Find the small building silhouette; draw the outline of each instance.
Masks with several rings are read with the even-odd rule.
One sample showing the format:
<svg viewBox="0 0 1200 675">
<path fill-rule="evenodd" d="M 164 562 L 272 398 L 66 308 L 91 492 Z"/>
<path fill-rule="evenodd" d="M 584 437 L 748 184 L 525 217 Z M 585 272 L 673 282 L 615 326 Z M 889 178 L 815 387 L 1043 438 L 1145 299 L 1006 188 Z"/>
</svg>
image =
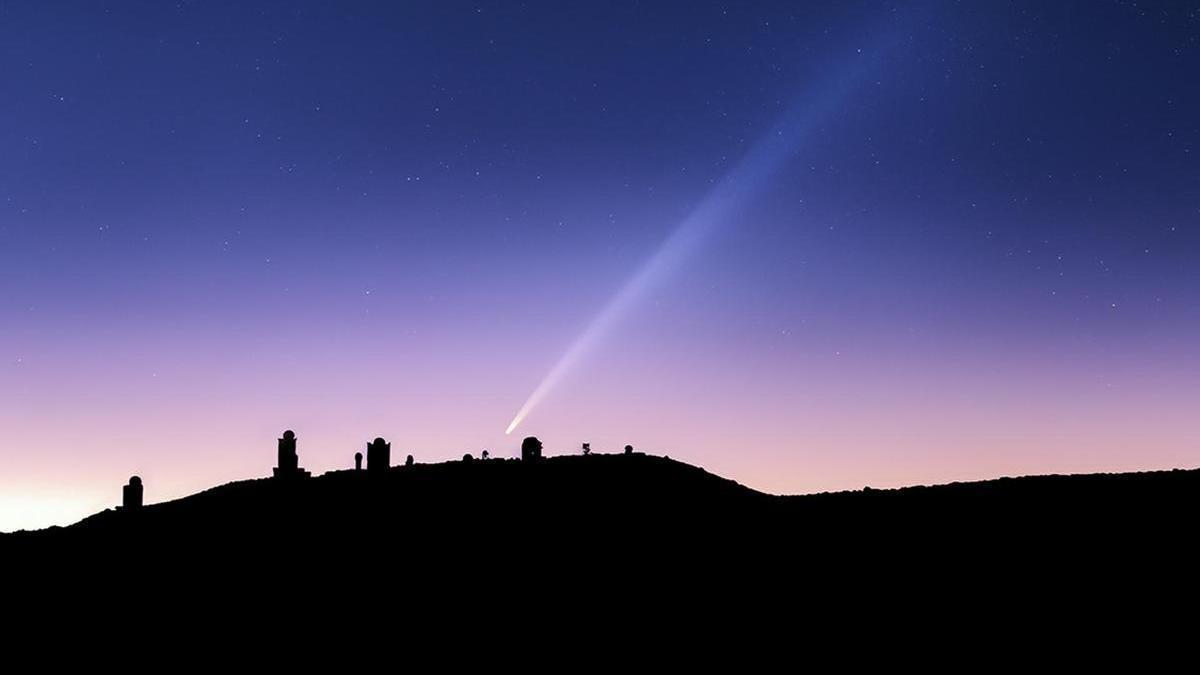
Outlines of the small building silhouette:
<svg viewBox="0 0 1200 675">
<path fill-rule="evenodd" d="M 534 461 L 541 458 L 543 446 L 539 439 L 531 436 L 524 439 L 521 448 L 521 457 L 523 461 Z"/>
<path fill-rule="evenodd" d="M 128 485 L 123 486 L 122 493 L 122 508 L 128 510 L 141 508 L 143 504 L 143 486 L 140 477 L 136 476 L 130 477 Z"/>
<path fill-rule="evenodd" d="M 414 458 L 412 454 L 408 455 L 405 462 L 405 466 L 413 466 L 414 462 Z"/>
<path fill-rule="evenodd" d="M 624 454 L 629 455 L 633 454 L 633 446 L 631 445 L 625 445 L 624 448 Z"/>
<path fill-rule="evenodd" d="M 296 446 L 296 434 L 291 430 L 286 430 L 278 441 L 278 448 L 277 467 L 272 471 L 275 478 L 283 479 L 308 477 L 311 473 L 299 467 Z"/>
<path fill-rule="evenodd" d="M 369 473 L 377 473 L 386 472 L 390 465 L 390 443 L 386 442 L 382 437 L 377 437 L 372 442 L 367 445 L 367 469 Z"/>
<path fill-rule="evenodd" d="M 355 471 L 362 471 L 363 454 L 360 452 L 356 452 L 354 456 L 355 462 Z"/>
</svg>

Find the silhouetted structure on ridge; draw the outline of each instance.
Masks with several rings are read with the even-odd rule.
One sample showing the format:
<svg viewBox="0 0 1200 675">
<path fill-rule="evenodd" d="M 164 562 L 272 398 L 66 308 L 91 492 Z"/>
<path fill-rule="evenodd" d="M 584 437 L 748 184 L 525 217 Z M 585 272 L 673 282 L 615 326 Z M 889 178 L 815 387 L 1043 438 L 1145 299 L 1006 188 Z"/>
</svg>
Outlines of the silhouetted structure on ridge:
<svg viewBox="0 0 1200 675">
<path fill-rule="evenodd" d="M 559 451 L 550 456 L 536 436 L 521 441 L 522 461 L 512 457 L 511 438 L 486 462 L 479 447 L 474 461 L 437 461 L 380 473 L 334 471 L 304 479 L 260 478 L 232 482 L 166 502 L 143 503 L 143 479 L 128 475 L 121 502 L 74 524 L 30 532 L 0 533 L 0 559 L 21 579 L 40 566 L 60 580 L 59 563 L 91 556 L 102 571 L 79 579 L 94 588 L 110 588 L 121 597 L 148 580 L 163 587 L 183 579 L 198 580 L 203 602 L 221 608 L 259 601 L 250 586 L 265 578 L 273 595 L 295 593 L 304 581 L 316 582 L 322 592 L 305 594 L 305 610 L 335 618 L 345 616 L 347 599 L 361 616 L 384 606 L 441 611 L 465 598 L 501 604 L 563 597 L 591 612 L 611 599 L 636 610 L 641 598 L 659 598 L 684 610 L 733 598 L 730 617 L 770 616 L 776 607 L 748 608 L 740 601 L 749 593 L 769 599 L 829 589 L 829 604 L 843 604 L 845 587 L 874 582 L 862 570 L 896 551 L 894 573 L 884 575 L 870 592 L 884 594 L 899 581 L 923 595 L 940 584 L 958 599 L 977 582 L 982 592 L 1035 590 L 1018 612 L 1042 602 L 1072 604 L 1047 565 L 1093 575 L 1077 579 L 1079 591 L 1106 603 L 1114 580 L 1129 580 L 1128 596 L 1139 600 L 1152 594 L 1177 605 L 1177 595 L 1143 587 L 1145 575 L 1178 568 L 1180 588 L 1188 582 L 1190 538 L 1200 486 L 1200 469 L 1114 474 L 1032 476 L 895 489 L 871 489 L 789 496 L 767 494 L 693 466 L 626 445 L 581 456 Z M 359 583 L 364 564 L 406 555 L 406 578 L 397 583 Z M 295 455 L 296 434 L 288 432 L 281 443 L 283 476 Z M 198 626 L 210 621 L 188 598 L 182 604 Z M 643 558 L 663 563 L 658 572 L 628 562 Z M 570 558 L 588 561 L 586 566 L 545 564 Z M 140 611 L 140 604 L 120 601 L 105 606 Z M 470 571 L 482 560 L 489 566 L 483 575 Z M 276 610 L 295 613 L 295 603 L 284 603 Z M 945 564 L 967 557 L 972 565 Z"/>
<path fill-rule="evenodd" d="M 281 479 L 309 477 L 309 472 L 299 467 L 296 446 L 296 434 L 291 430 L 286 430 L 283 435 L 278 441 L 278 451 L 277 466 L 273 471 L 274 477 Z"/>
<path fill-rule="evenodd" d="M 591 450 L 590 443 L 586 442 L 582 444 L 582 454 L 586 456 L 590 454 Z"/>
<path fill-rule="evenodd" d="M 137 509 L 143 506 L 143 486 L 140 477 L 135 475 L 130 478 L 128 484 L 122 487 L 122 508 L 126 510 Z"/>
<path fill-rule="evenodd" d="M 633 454 L 633 446 L 631 445 L 627 445 L 625 446 L 624 447 L 624 454 L 629 455 Z"/>
<path fill-rule="evenodd" d="M 521 448 L 521 457 L 523 461 L 533 461 L 541 458 L 543 446 L 539 439 L 531 436 L 524 439 Z"/>
<path fill-rule="evenodd" d="M 354 456 L 355 462 L 355 471 L 361 471 L 362 469 L 363 454 L 360 452 L 356 452 Z"/>
<path fill-rule="evenodd" d="M 414 459 L 412 455 L 408 455 L 405 462 L 405 466 L 412 466 L 414 463 Z"/>
<path fill-rule="evenodd" d="M 369 473 L 377 473 L 386 472 L 390 465 L 390 443 L 386 442 L 382 437 L 377 437 L 372 442 L 367 445 L 367 469 Z"/>
</svg>

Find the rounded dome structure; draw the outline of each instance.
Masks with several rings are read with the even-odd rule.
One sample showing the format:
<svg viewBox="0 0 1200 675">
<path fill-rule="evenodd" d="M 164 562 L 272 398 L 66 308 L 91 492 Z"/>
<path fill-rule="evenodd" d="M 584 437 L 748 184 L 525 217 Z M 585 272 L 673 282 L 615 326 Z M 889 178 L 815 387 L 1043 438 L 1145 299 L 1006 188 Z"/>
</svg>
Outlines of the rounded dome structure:
<svg viewBox="0 0 1200 675">
<path fill-rule="evenodd" d="M 537 437 L 531 436 L 524 439 L 521 446 L 521 455 L 523 460 L 531 460 L 540 459 L 542 455 L 543 444 Z"/>
<path fill-rule="evenodd" d="M 367 447 L 367 468 L 369 472 L 375 472 L 386 471 L 390 466 L 390 444 L 383 437 L 376 437 Z"/>
</svg>

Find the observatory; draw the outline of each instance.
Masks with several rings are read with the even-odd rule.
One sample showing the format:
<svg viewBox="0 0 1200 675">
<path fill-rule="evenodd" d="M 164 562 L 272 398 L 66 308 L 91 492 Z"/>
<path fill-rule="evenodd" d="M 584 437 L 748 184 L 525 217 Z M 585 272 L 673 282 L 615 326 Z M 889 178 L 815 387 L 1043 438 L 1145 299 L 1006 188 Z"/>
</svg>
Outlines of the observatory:
<svg viewBox="0 0 1200 675">
<path fill-rule="evenodd" d="M 127 510 L 137 509 L 143 506 L 143 486 L 140 477 L 136 476 L 130 477 L 128 485 L 123 486 L 122 493 L 122 509 Z"/>
<path fill-rule="evenodd" d="M 286 430 L 278 441 L 278 449 L 277 466 L 273 471 L 274 477 L 278 479 L 303 478 L 311 475 L 308 471 L 299 467 L 296 446 L 296 434 L 291 430 Z"/>
<path fill-rule="evenodd" d="M 367 469 L 368 473 L 376 474 L 387 471 L 390 466 L 390 443 L 386 442 L 382 437 L 377 437 L 372 442 L 367 445 Z"/>
<path fill-rule="evenodd" d="M 523 461 L 535 461 L 541 459 L 543 446 L 539 439 L 531 436 L 524 439 L 521 448 L 521 457 Z"/>
</svg>

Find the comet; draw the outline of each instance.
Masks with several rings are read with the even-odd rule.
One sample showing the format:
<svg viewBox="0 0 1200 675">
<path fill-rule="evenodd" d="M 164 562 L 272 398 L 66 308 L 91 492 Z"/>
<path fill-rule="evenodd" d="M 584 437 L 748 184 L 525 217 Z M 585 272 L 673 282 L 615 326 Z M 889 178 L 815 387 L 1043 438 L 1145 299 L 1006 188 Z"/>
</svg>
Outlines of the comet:
<svg viewBox="0 0 1200 675">
<path fill-rule="evenodd" d="M 735 166 L 723 176 L 710 192 L 670 234 L 657 249 L 616 292 L 565 350 L 522 405 L 506 429 L 506 435 L 511 434 L 563 379 L 590 354 L 647 292 L 688 260 L 709 236 L 766 186 L 774 176 L 794 158 L 841 106 L 859 83 L 876 68 L 885 49 L 881 48 L 869 54 L 860 49 L 848 56 L 849 65 L 838 70 L 835 76 L 818 79 L 819 83 L 795 101 L 769 132 L 755 143 Z"/>
</svg>

